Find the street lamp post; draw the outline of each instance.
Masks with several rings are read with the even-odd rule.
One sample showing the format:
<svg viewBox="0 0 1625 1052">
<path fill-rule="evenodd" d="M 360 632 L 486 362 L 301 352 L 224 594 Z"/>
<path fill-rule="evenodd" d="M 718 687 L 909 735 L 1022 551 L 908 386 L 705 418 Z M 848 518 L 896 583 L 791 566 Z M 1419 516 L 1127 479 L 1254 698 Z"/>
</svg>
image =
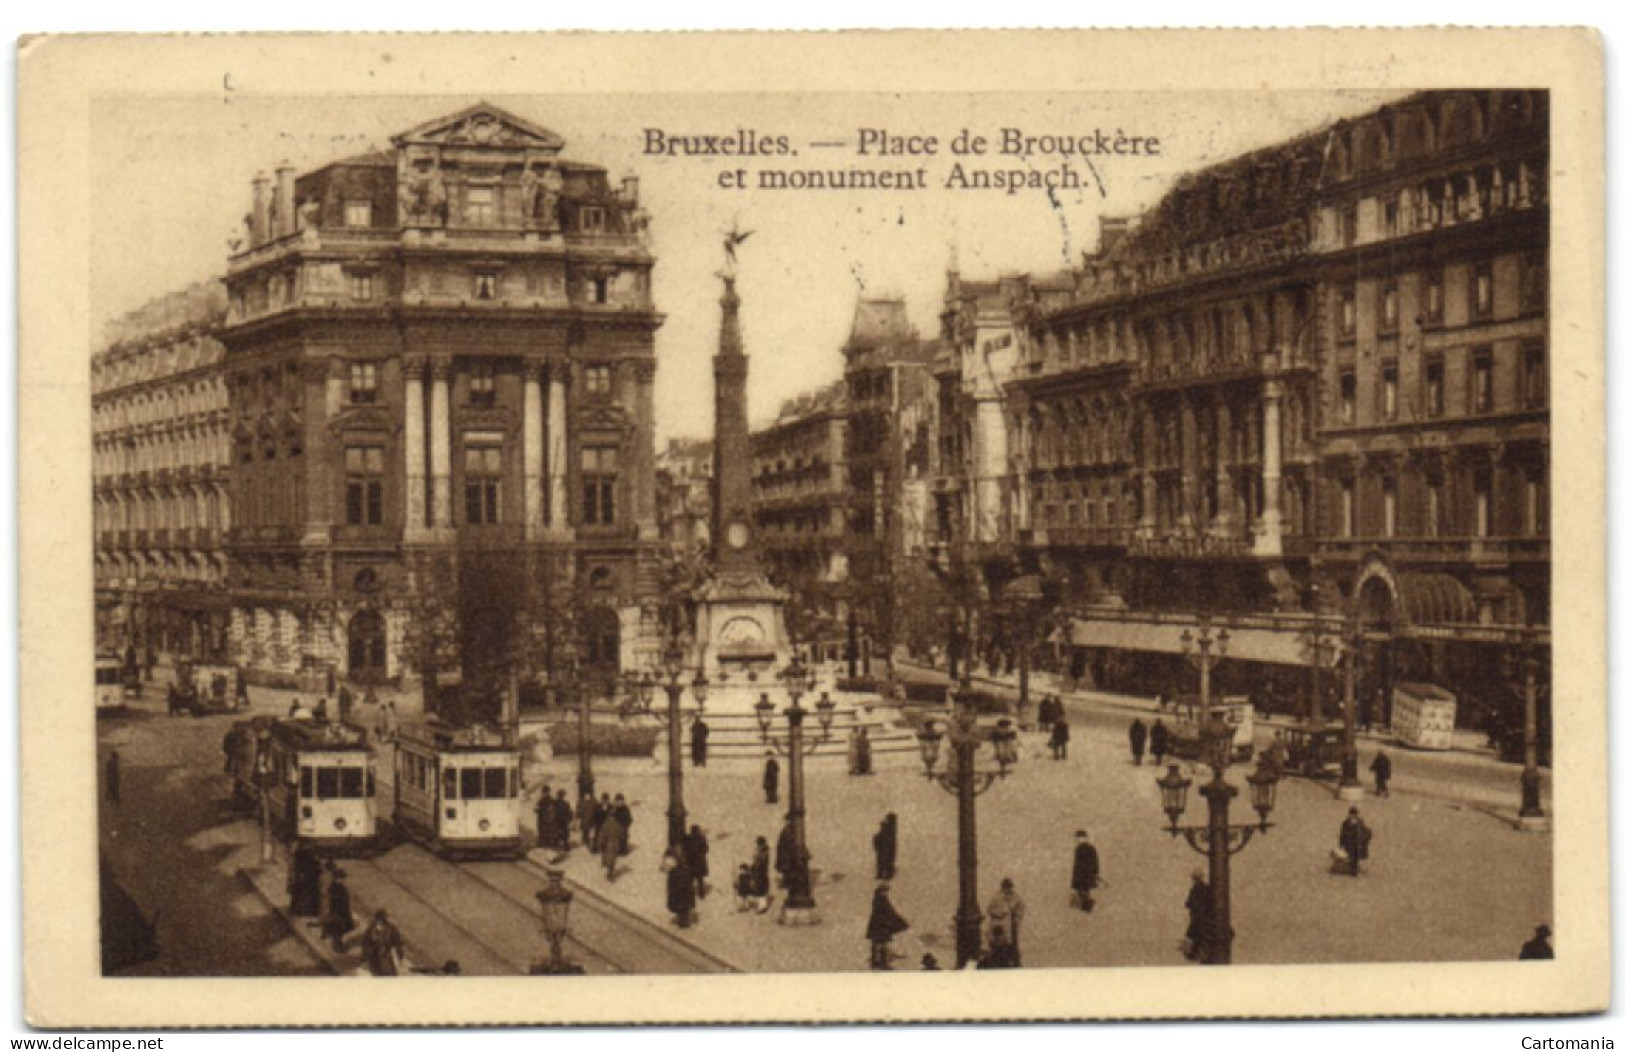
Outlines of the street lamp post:
<svg viewBox="0 0 1625 1052">
<path fill-rule="evenodd" d="M 808 711 L 799 704 L 801 697 L 816 687 L 816 678 L 797 655 L 780 675 L 791 701 L 786 713 L 789 734 L 781 741 L 770 734 L 774 706 L 768 695 L 763 693 L 755 708 L 762 741 L 788 754 L 790 798 L 787 820 L 790 829 L 791 857 L 786 868 L 787 899 L 781 919 L 793 923 L 817 923 L 816 906 L 812 893 L 805 823 L 806 813 L 803 757 L 830 740 L 836 705 L 825 691 L 814 707 L 820 728 L 818 738 L 804 739 L 803 724 Z M 796 878 L 791 879 L 791 866 Z"/>
<path fill-rule="evenodd" d="M 578 727 L 578 800 L 585 800 L 594 797 L 594 778 L 592 768 L 591 720 L 592 688 L 578 675 L 572 675 L 568 689 L 574 693 L 577 705 Z"/>
<path fill-rule="evenodd" d="M 709 685 L 702 668 L 696 675 L 690 686 L 697 705 L 693 713 L 685 717 L 681 710 L 683 659 L 684 651 L 679 641 L 674 640 L 666 650 L 664 658 L 665 681 L 662 686 L 666 694 L 667 706 L 665 713 L 650 707 L 656 679 L 648 672 L 630 679 L 640 711 L 647 713 L 663 724 L 668 729 L 668 828 L 667 833 L 668 849 L 681 852 L 686 830 L 686 811 L 683 798 L 682 733 L 685 722 L 691 722 L 703 709 Z"/>
<path fill-rule="evenodd" d="M 1309 705 L 1309 724 L 1318 728 L 1324 721 L 1322 687 L 1322 673 L 1323 654 L 1333 648 L 1334 644 L 1324 636 L 1320 607 L 1320 585 L 1312 581 L 1309 586 L 1312 624 L 1309 646 L 1311 651 L 1311 691 Z"/>
<path fill-rule="evenodd" d="M 1345 801 L 1358 801 L 1364 796 L 1359 777 L 1359 766 L 1356 733 L 1356 725 L 1358 666 L 1364 640 L 1353 615 L 1345 619 L 1344 676 L 1344 699 L 1343 703 L 1344 743 L 1338 798 Z"/>
<path fill-rule="evenodd" d="M 1247 777 L 1253 806 L 1260 818 L 1256 824 L 1239 825 L 1230 823 L 1229 805 L 1239 790 L 1224 779 L 1234 729 L 1220 720 L 1203 722 L 1201 730 L 1204 752 L 1212 768 L 1212 779 L 1199 790 L 1208 803 L 1208 820 L 1205 826 L 1180 826 L 1179 821 L 1192 780 L 1181 775 L 1179 764 L 1169 764 L 1168 773 L 1157 782 L 1169 823 L 1165 830 L 1175 838 L 1182 835 L 1193 850 L 1207 857 L 1212 908 L 1212 929 L 1204 963 L 1230 965 L 1234 931 L 1231 927 L 1230 856 L 1240 852 L 1255 834 L 1266 832 L 1271 826 L 1267 818 L 1273 808 L 1277 777 L 1273 768 L 1262 767 Z"/>
<path fill-rule="evenodd" d="M 1227 630 L 1221 627 L 1216 635 L 1212 630 L 1211 619 L 1204 614 L 1199 620 L 1196 634 L 1187 629 L 1180 636 L 1184 654 L 1197 668 L 1200 676 L 1199 697 L 1199 726 L 1206 727 L 1209 716 L 1212 668 L 1224 657 L 1230 637 Z"/>
<path fill-rule="evenodd" d="M 1524 764 L 1520 779 L 1522 794 L 1521 806 L 1517 821 L 1517 829 L 1528 831 L 1544 831 L 1550 829 L 1550 821 L 1541 804 L 1541 782 L 1538 764 L 1538 673 L 1539 669 L 1534 632 L 1530 630 L 1527 636 L 1526 651 L 1523 661 L 1524 725 Z"/>
<path fill-rule="evenodd" d="M 997 780 L 1006 777 L 1016 758 L 1016 733 L 1005 719 L 985 730 L 978 726 L 976 710 L 968 699 L 968 681 L 961 689 L 945 734 L 937 728 L 936 721 L 928 721 L 918 733 L 925 776 L 958 799 L 958 906 L 955 918 L 956 936 L 956 967 L 961 968 L 980 958 L 982 913 L 978 902 L 975 799 Z M 992 743 L 998 771 L 976 772 L 974 756 L 984 740 Z M 935 770 L 945 735 L 953 751 L 953 767 L 940 773 Z"/>
<path fill-rule="evenodd" d="M 550 868 L 547 872 L 548 882 L 536 895 L 541 914 L 543 931 L 549 946 L 548 962 L 532 965 L 531 974 L 542 975 L 584 975 L 584 970 L 580 965 L 569 962 L 563 955 L 563 944 L 568 935 L 568 916 L 574 893 L 563 885 L 564 871 Z"/>
</svg>

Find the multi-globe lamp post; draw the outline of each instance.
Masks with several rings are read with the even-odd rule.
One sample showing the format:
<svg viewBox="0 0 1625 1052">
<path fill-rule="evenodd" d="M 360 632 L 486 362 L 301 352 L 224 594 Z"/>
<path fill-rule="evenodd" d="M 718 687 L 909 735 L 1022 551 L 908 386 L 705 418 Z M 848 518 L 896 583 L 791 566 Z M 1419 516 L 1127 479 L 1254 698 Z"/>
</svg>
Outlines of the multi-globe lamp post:
<svg viewBox="0 0 1625 1052">
<path fill-rule="evenodd" d="M 1186 798 L 1193 781 L 1182 774 L 1178 764 L 1169 764 L 1168 773 L 1157 781 L 1169 823 L 1164 830 L 1177 839 L 1182 835 L 1191 848 L 1208 859 L 1208 887 L 1211 898 L 1210 930 L 1203 941 L 1203 963 L 1221 965 L 1230 964 L 1234 932 L 1231 927 L 1230 857 L 1242 850 L 1256 833 L 1266 832 L 1270 827 L 1269 816 L 1274 807 L 1278 776 L 1273 767 L 1262 766 L 1247 778 L 1252 805 L 1260 820 L 1253 824 L 1234 824 L 1229 817 L 1230 802 L 1239 791 L 1225 779 L 1234 729 L 1222 719 L 1208 719 L 1200 726 L 1202 754 L 1212 769 L 1212 778 L 1198 790 L 1208 803 L 1208 816 L 1205 826 L 1181 826 L 1179 821 L 1186 808 Z"/>
<path fill-rule="evenodd" d="M 819 727 L 818 737 L 809 740 L 805 738 L 803 726 L 809 711 L 800 704 L 801 698 L 816 687 L 816 677 L 797 654 L 779 676 L 791 703 L 784 713 L 789 732 L 782 740 L 771 733 L 775 707 L 768 694 L 763 692 L 754 708 L 762 741 L 788 756 L 790 800 L 787 821 L 790 832 L 790 856 L 785 863 L 786 903 L 780 918 L 783 923 L 817 923 L 816 905 L 811 891 L 810 854 L 807 844 L 804 758 L 820 745 L 830 741 L 836 706 L 825 691 L 814 706 Z"/>
<path fill-rule="evenodd" d="M 640 711 L 653 716 L 668 729 L 668 810 L 667 845 L 670 850 L 681 852 L 686 829 L 686 811 L 683 798 L 682 733 L 684 724 L 697 718 L 703 710 L 708 693 L 709 684 L 702 669 L 697 672 L 689 686 L 696 704 L 694 711 L 684 715 L 681 704 L 684 687 L 682 680 L 684 647 L 675 639 L 665 650 L 663 661 L 664 680 L 658 684 L 665 690 L 667 706 L 663 712 L 651 706 L 653 692 L 657 682 L 652 673 L 645 671 L 641 677 L 634 677 L 633 695 Z"/>
<path fill-rule="evenodd" d="M 1205 726 L 1208 721 L 1211 698 L 1211 675 L 1213 667 L 1222 659 L 1227 650 L 1230 637 L 1228 631 L 1222 627 L 1214 634 L 1210 618 L 1204 615 L 1199 621 L 1196 633 L 1186 630 L 1180 636 L 1183 653 L 1197 667 L 1199 674 L 1199 688 L 1200 724 Z"/>
<path fill-rule="evenodd" d="M 956 797 L 958 805 L 958 866 L 959 892 L 956 916 L 956 967 L 963 968 L 980 957 L 982 920 L 977 883 L 976 822 L 975 799 L 997 780 L 1006 777 L 1017 758 L 1016 733 L 1008 719 L 1000 719 L 993 727 L 981 727 L 966 680 L 955 695 L 954 710 L 945 731 L 938 729 L 937 721 L 927 721 L 917 733 L 926 778 Z M 997 771 L 976 771 L 975 756 L 984 741 L 992 744 Z M 948 770 L 936 771 L 944 737 L 950 746 L 952 762 Z"/>
</svg>

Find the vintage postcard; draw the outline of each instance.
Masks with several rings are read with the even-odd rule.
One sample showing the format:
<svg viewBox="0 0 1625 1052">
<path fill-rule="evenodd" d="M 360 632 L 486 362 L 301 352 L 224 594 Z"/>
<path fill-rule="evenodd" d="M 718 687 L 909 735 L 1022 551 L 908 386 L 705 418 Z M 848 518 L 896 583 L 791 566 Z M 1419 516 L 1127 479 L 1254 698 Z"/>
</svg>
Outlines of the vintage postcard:
<svg viewBox="0 0 1625 1052">
<path fill-rule="evenodd" d="M 23 843 L 27 1014 L 37 1026 L 487 1024 L 1528 1014 L 1602 1011 L 1609 995 L 1603 568 L 1601 43 L 1586 31 L 1391 31 L 31 38 L 20 43 Z"/>
</svg>

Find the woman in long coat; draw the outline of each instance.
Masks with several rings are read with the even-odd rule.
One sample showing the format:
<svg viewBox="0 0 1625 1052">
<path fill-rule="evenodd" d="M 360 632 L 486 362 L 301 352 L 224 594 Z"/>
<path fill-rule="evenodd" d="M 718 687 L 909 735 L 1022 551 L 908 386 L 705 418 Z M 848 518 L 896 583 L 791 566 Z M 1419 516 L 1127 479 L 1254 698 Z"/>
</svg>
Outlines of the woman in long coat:
<svg viewBox="0 0 1625 1052">
<path fill-rule="evenodd" d="M 758 904 L 757 913 L 766 912 L 771 895 L 770 858 L 770 850 L 765 837 L 758 836 L 756 840 L 754 855 L 749 870 L 752 895 Z"/>
<path fill-rule="evenodd" d="M 290 898 L 290 912 L 296 916 L 316 917 L 321 913 L 321 863 L 315 852 L 307 844 L 299 843 L 295 847 L 291 862 L 288 883 Z"/>
<path fill-rule="evenodd" d="M 898 846 L 898 821 L 895 813 L 888 813 L 882 821 L 878 830 L 872 839 L 876 865 L 876 880 L 890 880 L 895 877 L 896 857 Z"/>
<path fill-rule="evenodd" d="M 701 827 L 695 823 L 683 840 L 682 851 L 683 859 L 692 881 L 694 895 L 700 898 L 705 897 L 707 890 L 707 879 L 709 875 L 709 843 Z"/>
<path fill-rule="evenodd" d="M 345 953 L 345 938 L 356 926 L 352 911 L 350 893 L 344 881 L 345 873 L 342 869 L 334 868 L 329 886 L 327 911 L 322 920 L 322 934 L 331 941 L 334 951 L 340 954 Z"/>
<path fill-rule="evenodd" d="M 626 831 L 617 814 L 612 811 L 603 820 L 598 833 L 599 853 L 605 869 L 607 879 L 614 881 L 617 861 L 625 852 L 627 844 Z"/>
<path fill-rule="evenodd" d="M 1211 890 L 1201 870 L 1192 870 L 1192 882 L 1185 904 L 1188 915 L 1188 925 L 1185 933 L 1184 952 L 1187 959 L 1205 964 L 1209 962 L 1214 939 L 1214 906 Z"/>
<path fill-rule="evenodd" d="M 667 877 L 666 895 L 668 910 L 672 913 L 678 928 L 688 928 L 691 924 L 696 903 L 693 877 L 681 851 L 671 850 L 666 855 Z"/>
<path fill-rule="evenodd" d="M 882 883 L 876 887 L 872 900 L 871 910 L 865 934 L 871 946 L 871 969 L 876 970 L 891 970 L 890 942 L 894 937 L 907 929 L 909 925 L 894 908 L 889 899 L 889 885 Z"/>
</svg>

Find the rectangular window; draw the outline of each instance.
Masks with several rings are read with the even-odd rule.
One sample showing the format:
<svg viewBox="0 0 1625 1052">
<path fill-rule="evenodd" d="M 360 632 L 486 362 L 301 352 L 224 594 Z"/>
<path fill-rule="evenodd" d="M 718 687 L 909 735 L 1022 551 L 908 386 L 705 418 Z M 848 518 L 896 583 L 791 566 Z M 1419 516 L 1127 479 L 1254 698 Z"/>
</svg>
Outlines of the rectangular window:
<svg viewBox="0 0 1625 1052">
<path fill-rule="evenodd" d="M 1356 205 L 1349 205 L 1342 208 L 1339 215 L 1339 224 L 1342 244 L 1346 247 L 1356 245 L 1358 238 L 1358 211 Z"/>
<path fill-rule="evenodd" d="M 465 522 L 470 525 L 494 525 L 500 521 L 500 496 L 502 461 L 502 451 L 499 445 L 470 445 L 465 447 L 464 479 L 465 493 Z"/>
<path fill-rule="evenodd" d="M 465 193 L 464 221 L 467 225 L 479 227 L 495 226 L 495 187 L 468 187 Z"/>
<path fill-rule="evenodd" d="M 1339 306 L 1339 333 L 1344 336 L 1354 336 L 1356 329 L 1356 291 L 1354 286 L 1350 285 L 1343 288 L 1340 293 Z"/>
<path fill-rule="evenodd" d="M 371 273 L 359 272 L 353 272 L 348 275 L 350 298 L 355 301 L 368 301 L 372 299 L 373 293 L 373 277 Z"/>
<path fill-rule="evenodd" d="M 510 795 L 507 786 L 507 773 L 505 769 L 499 768 L 486 768 L 484 772 L 484 796 L 488 799 L 505 799 Z"/>
<path fill-rule="evenodd" d="M 321 800 L 337 798 L 340 794 L 340 769 L 332 767 L 318 767 L 316 771 L 316 799 Z"/>
<path fill-rule="evenodd" d="M 1345 369 L 1340 373 L 1339 384 L 1339 419 L 1341 423 L 1352 425 L 1356 420 L 1357 388 L 1356 375 L 1353 369 Z"/>
<path fill-rule="evenodd" d="M 1531 469 L 1525 475 L 1524 531 L 1527 536 L 1540 536 L 1545 533 L 1543 507 L 1544 474 L 1538 469 Z"/>
<path fill-rule="evenodd" d="M 354 404 L 367 404 L 376 403 L 378 394 L 377 373 L 377 364 L 370 362 L 352 362 L 349 367 L 349 401 Z"/>
<path fill-rule="evenodd" d="M 1380 299 L 1380 323 L 1383 331 L 1392 331 L 1397 328 L 1399 320 L 1399 295 L 1397 285 L 1390 283 L 1383 286 Z"/>
<path fill-rule="evenodd" d="M 1425 387 L 1426 413 L 1431 419 L 1444 415 L 1444 362 L 1439 356 L 1430 356 L 1425 363 Z"/>
<path fill-rule="evenodd" d="M 1427 537 L 1439 537 L 1442 531 L 1441 519 L 1443 480 L 1435 475 L 1427 479 L 1426 515 L 1427 519 L 1426 523 Z"/>
<path fill-rule="evenodd" d="M 1399 372 L 1397 363 L 1391 360 L 1383 363 L 1381 376 L 1382 376 L 1381 402 L 1383 419 L 1392 421 L 1398 417 L 1398 388 Z"/>
<path fill-rule="evenodd" d="M 1520 308 L 1524 313 L 1537 312 L 1544 308 L 1546 297 L 1546 273 L 1542 256 L 1530 253 L 1522 258 L 1520 268 Z"/>
<path fill-rule="evenodd" d="M 606 216 L 605 211 L 602 207 L 594 206 L 584 206 L 579 211 L 580 229 L 584 232 L 599 232 L 604 229 Z"/>
<path fill-rule="evenodd" d="M 489 408 L 495 405 L 495 376 L 493 367 L 487 364 L 477 364 L 471 369 L 469 383 L 470 401 L 473 406 Z"/>
<path fill-rule="evenodd" d="M 1387 476 L 1383 478 L 1382 490 L 1383 512 L 1383 532 L 1385 537 L 1394 537 L 1397 532 L 1397 480 L 1391 476 Z"/>
<path fill-rule="evenodd" d="M 1545 408 L 1547 402 L 1546 385 L 1546 360 L 1543 346 L 1539 344 L 1531 344 L 1524 347 L 1521 361 L 1523 405 L 1527 409 Z"/>
<path fill-rule="evenodd" d="M 458 799 L 458 774 L 457 769 L 448 767 L 442 771 L 442 798 L 448 800 Z"/>
<path fill-rule="evenodd" d="M 592 279 L 593 297 L 593 304 L 607 304 L 609 300 L 608 294 L 609 288 L 609 280 L 603 276 Z"/>
<path fill-rule="evenodd" d="M 494 300 L 497 295 L 497 275 L 492 272 L 476 272 L 473 276 L 473 297 L 478 300 Z"/>
<path fill-rule="evenodd" d="M 479 768 L 462 768 L 461 773 L 461 798 L 465 800 L 476 799 L 481 799 L 485 797 L 483 786 L 483 770 Z"/>
<path fill-rule="evenodd" d="M 1491 533 L 1491 484 L 1488 472 L 1480 472 L 1474 475 L 1475 536 L 1481 538 L 1489 537 Z"/>
<path fill-rule="evenodd" d="M 581 463 L 583 495 L 582 522 L 586 525 L 613 525 L 615 521 L 615 498 L 617 462 L 617 449 L 612 446 L 587 446 L 582 448 Z"/>
<path fill-rule="evenodd" d="M 372 226 L 372 202 L 367 200 L 351 200 L 345 202 L 344 211 L 344 222 L 347 227 L 358 228 L 366 228 Z"/>
<path fill-rule="evenodd" d="M 1400 232 L 1400 206 L 1397 198 L 1390 198 L 1384 201 L 1383 210 L 1384 230 L 1388 236 L 1397 236 Z"/>
<path fill-rule="evenodd" d="M 366 795 L 365 788 L 365 770 L 360 767 L 344 767 L 338 769 L 339 779 L 339 797 L 349 799 L 361 799 Z"/>
<path fill-rule="evenodd" d="M 585 388 L 587 394 L 597 396 L 606 395 L 610 392 L 612 376 L 611 367 L 605 364 L 594 364 L 586 366 L 583 370 L 583 380 Z"/>
<path fill-rule="evenodd" d="M 1493 353 L 1488 349 L 1480 349 L 1473 354 L 1473 405 L 1475 413 L 1486 413 L 1493 412 L 1495 407 L 1493 379 Z"/>
<path fill-rule="evenodd" d="M 1472 313 L 1475 320 L 1489 319 L 1493 312 L 1493 275 L 1491 266 L 1486 263 L 1476 266 L 1473 273 L 1471 295 Z"/>
<path fill-rule="evenodd" d="M 1355 532 L 1355 487 L 1352 479 L 1343 479 L 1340 484 L 1340 518 L 1341 536 L 1346 537 L 1353 537 Z"/>
<path fill-rule="evenodd" d="M 1441 270 L 1428 272 L 1426 279 L 1424 310 L 1425 321 L 1430 324 L 1442 324 L 1444 317 L 1444 278 Z"/>
<path fill-rule="evenodd" d="M 350 525 L 381 525 L 383 521 L 382 510 L 383 476 L 383 446 L 352 446 L 345 449 L 346 482 L 346 522 Z"/>
</svg>

